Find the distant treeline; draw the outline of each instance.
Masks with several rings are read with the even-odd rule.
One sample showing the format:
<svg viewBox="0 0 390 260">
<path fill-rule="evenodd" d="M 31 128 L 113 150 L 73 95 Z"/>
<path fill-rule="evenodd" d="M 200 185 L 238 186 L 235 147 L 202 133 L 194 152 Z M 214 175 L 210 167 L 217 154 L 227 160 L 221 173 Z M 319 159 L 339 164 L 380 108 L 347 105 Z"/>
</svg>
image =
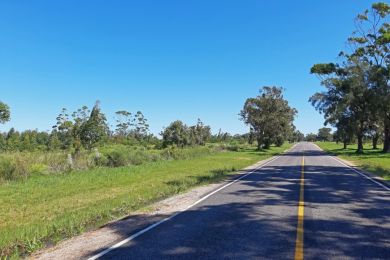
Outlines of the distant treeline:
<svg viewBox="0 0 390 260">
<path fill-rule="evenodd" d="M 12 127 L 8 132 L 0 133 L 0 151 L 25 151 L 46 150 L 50 151 L 59 150 L 72 150 L 76 153 L 83 149 L 90 150 L 97 146 L 106 144 L 143 145 L 145 146 L 152 145 L 156 148 L 165 148 L 169 146 L 186 147 L 186 146 L 205 145 L 206 142 L 228 142 L 232 141 L 245 142 L 249 139 L 249 134 L 239 135 L 232 135 L 228 133 L 220 131 L 216 134 L 212 135 L 210 126 L 206 125 L 199 119 L 195 125 L 189 126 L 179 120 L 173 122 L 159 133 L 163 138 L 161 139 L 150 133 L 149 124 L 143 113 L 139 111 L 133 114 L 127 111 L 122 110 L 115 113 L 115 126 L 111 128 L 107 122 L 106 116 L 101 109 L 98 101 L 90 111 L 86 105 L 71 114 L 67 109 L 63 109 L 56 119 L 56 123 L 50 132 L 46 131 L 28 130 L 19 132 Z M 3 117 L 2 123 L 9 121 L 10 117 L 9 107 L 2 103 L 7 112 L 1 114 L 8 116 Z"/>
</svg>

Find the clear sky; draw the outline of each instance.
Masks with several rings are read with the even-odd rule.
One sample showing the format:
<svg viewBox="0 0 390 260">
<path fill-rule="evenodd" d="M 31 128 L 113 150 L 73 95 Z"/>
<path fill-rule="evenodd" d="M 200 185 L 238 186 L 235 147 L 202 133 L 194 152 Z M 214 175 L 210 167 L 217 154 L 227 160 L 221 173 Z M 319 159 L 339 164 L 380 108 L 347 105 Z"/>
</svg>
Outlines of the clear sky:
<svg viewBox="0 0 390 260">
<path fill-rule="evenodd" d="M 321 89 L 318 79 L 308 72 L 313 63 L 336 61 L 338 52 L 346 48 L 346 40 L 354 28 L 354 16 L 370 6 L 374 1 L 338 0 L 317 1 L 309 0 L 293 1 L 229 0 L 125 1 L 80 1 L 2 0 L 0 4 L 0 99 L 11 107 L 12 121 L 0 127 L 0 131 L 7 131 L 12 125 L 19 130 L 29 129 L 50 130 L 61 108 L 65 107 L 72 111 L 83 105 L 92 106 L 98 98 L 101 102 L 102 108 L 110 120 L 117 110 L 142 111 L 149 120 L 152 132 L 156 134 L 173 120 L 180 119 L 189 124 L 194 124 L 199 117 L 216 132 L 220 129 L 233 133 L 243 133 L 248 130 L 239 119 L 238 114 L 246 98 L 256 96 L 260 87 L 266 85 L 283 86 L 286 90 L 285 96 L 299 112 L 295 125 L 304 133 L 315 131 L 323 125 L 323 118 L 308 104 L 308 98 L 315 92 Z"/>
</svg>

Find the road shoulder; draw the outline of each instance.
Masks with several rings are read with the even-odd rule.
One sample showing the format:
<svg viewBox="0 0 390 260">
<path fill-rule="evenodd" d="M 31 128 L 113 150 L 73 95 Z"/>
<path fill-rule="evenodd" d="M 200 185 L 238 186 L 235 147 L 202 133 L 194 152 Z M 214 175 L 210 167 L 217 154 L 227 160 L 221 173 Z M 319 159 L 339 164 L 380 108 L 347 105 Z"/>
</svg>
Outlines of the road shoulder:
<svg viewBox="0 0 390 260">
<path fill-rule="evenodd" d="M 130 235 L 148 226 L 185 209 L 192 205 L 197 201 L 230 182 L 266 163 L 275 157 L 273 157 L 260 161 L 236 173 L 224 180 L 217 183 L 204 186 L 196 187 L 185 193 L 174 196 L 153 204 L 134 213 L 124 218 L 111 222 L 100 228 L 66 240 L 50 248 L 43 249 L 30 256 L 29 259 L 85 259 L 101 250 L 109 247 Z"/>
<path fill-rule="evenodd" d="M 320 147 L 317 144 L 313 143 L 317 148 L 325 153 L 331 157 L 332 157 L 342 163 L 356 171 L 357 171 L 380 183 L 390 188 L 390 181 L 388 181 L 383 178 L 382 177 L 370 172 L 363 169 L 356 165 L 355 163 L 348 160 L 342 158 L 330 152 L 324 150 Z"/>
</svg>

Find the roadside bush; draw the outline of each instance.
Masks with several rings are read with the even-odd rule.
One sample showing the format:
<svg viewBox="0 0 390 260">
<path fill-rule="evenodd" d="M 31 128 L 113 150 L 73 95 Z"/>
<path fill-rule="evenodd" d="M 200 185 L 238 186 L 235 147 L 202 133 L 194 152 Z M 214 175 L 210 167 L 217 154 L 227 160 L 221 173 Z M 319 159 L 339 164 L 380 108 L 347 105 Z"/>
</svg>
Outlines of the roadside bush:
<svg viewBox="0 0 390 260">
<path fill-rule="evenodd" d="M 107 156 L 100 153 L 95 153 L 90 155 L 88 161 L 89 161 L 89 165 L 91 168 L 96 167 L 103 167 L 108 165 L 109 163 Z"/>
<path fill-rule="evenodd" d="M 161 155 L 164 159 L 169 160 L 184 160 L 193 158 L 205 155 L 212 154 L 216 150 L 208 147 L 202 147 L 182 148 L 178 148 L 174 146 L 172 146 L 165 149 L 161 152 Z"/>
<path fill-rule="evenodd" d="M 13 180 L 20 179 L 28 177 L 28 164 L 27 160 L 19 155 L 17 155 L 12 158 L 0 158 L 0 178 L 4 180 Z"/>
<path fill-rule="evenodd" d="M 66 173 L 75 170 L 85 170 L 97 167 L 121 167 L 131 165 L 140 165 L 145 163 L 163 160 L 185 160 L 207 155 L 222 151 L 219 146 L 199 146 L 184 148 L 178 148 L 174 146 L 169 147 L 162 150 L 151 149 L 151 147 L 120 145 L 113 145 L 101 147 L 92 151 L 83 150 L 72 155 L 67 151 L 58 151 L 44 152 L 40 151 L 32 152 L 20 152 L 4 153 L 0 154 L 0 180 L 16 180 L 29 177 L 31 175 L 60 174 Z"/>
<path fill-rule="evenodd" d="M 121 151 L 113 150 L 114 151 L 110 151 L 106 156 L 107 156 L 107 166 L 112 167 L 117 167 L 126 166 L 128 162 L 127 159 L 126 154 L 122 153 Z"/>
<path fill-rule="evenodd" d="M 40 163 L 35 163 L 37 164 L 32 164 L 29 170 L 29 173 L 33 175 L 40 175 L 47 174 L 48 172 L 48 166 L 44 164 Z"/>
<path fill-rule="evenodd" d="M 14 176 L 15 168 L 16 168 L 14 163 L 9 160 L 5 158 L 0 158 L 0 179 L 5 180 L 12 180 Z"/>
</svg>

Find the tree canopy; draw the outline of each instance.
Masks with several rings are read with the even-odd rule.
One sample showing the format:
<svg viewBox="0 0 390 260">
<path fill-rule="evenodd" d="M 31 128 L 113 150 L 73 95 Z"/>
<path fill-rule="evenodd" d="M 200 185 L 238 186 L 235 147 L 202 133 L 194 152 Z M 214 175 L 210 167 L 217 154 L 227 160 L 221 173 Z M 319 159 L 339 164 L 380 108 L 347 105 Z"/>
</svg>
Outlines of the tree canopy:
<svg viewBox="0 0 390 260">
<path fill-rule="evenodd" d="M 390 7 L 387 3 L 374 3 L 369 10 L 363 12 L 356 17 L 356 29 L 348 39 L 350 52 L 340 52 L 341 63 L 321 63 L 313 65 L 310 71 L 321 79 L 321 83 L 327 90 L 316 93 L 308 100 L 325 116 L 325 124 L 330 124 L 337 128 L 336 137 L 342 139 L 345 146 L 355 135 L 358 142 L 357 153 L 363 152 L 363 138 L 370 135 L 373 139 L 373 146 L 376 146 L 379 137 L 383 132 L 384 152 L 390 152 L 390 53 L 390 26 L 388 22 Z"/>
<path fill-rule="evenodd" d="M 248 98 L 245 103 L 243 108 L 240 114 L 243 121 L 250 126 L 251 131 L 256 138 L 258 145 L 258 149 L 265 148 L 267 149 L 273 143 L 279 146 L 292 134 L 294 128 L 293 123 L 294 118 L 297 113 L 296 109 L 290 107 L 287 100 L 284 99 L 283 94 L 283 88 L 272 86 L 274 87 L 265 86 L 260 91 L 260 95 L 254 98 Z"/>
<path fill-rule="evenodd" d="M 9 121 L 10 119 L 10 110 L 8 105 L 0 101 L 0 124 L 3 124 Z"/>
</svg>

